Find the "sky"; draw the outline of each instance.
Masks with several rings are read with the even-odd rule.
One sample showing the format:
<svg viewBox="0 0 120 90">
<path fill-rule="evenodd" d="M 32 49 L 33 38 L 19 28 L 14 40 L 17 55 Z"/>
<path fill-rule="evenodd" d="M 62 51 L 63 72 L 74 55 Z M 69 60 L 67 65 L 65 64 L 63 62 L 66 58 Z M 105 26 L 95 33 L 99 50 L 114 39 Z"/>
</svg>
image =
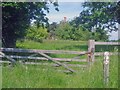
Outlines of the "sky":
<svg viewBox="0 0 120 90">
<path fill-rule="evenodd" d="M 79 16 L 79 14 L 83 9 L 81 3 L 82 2 L 58 2 L 59 6 L 58 9 L 59 7 L 59 11 L 56 11 L 53 5 L 51 4 L 49 5 L 50 9 L 50 11 L 47 15 L 47 16 L 49 19 L 49 23 L 55 22 L 59 23 L 60 21 L 64 19 L 64 17 L 67 17 L 67 21 L 69 21 L 73 19 L 78 16 Z M 112 40 L 117 40 L 118 38 L 118 32 L 111 32 L 113 33 L 108 33 L 111 35 L 109 39 Z"/>
<path fill-rule="evenodd" d="M 60 2 L 58 3 L 59 5 L 58 9 L 59 7 L 59 12 L 55 10 L 53 5 L 50 5 L 50 12 L 51 13 L 47 14 L 48 19 L 49 17 L 49 21 L 50 23 L 53 22 L 58 22 L 62 20 L 63 20 L 64 17 L 67 17 L 67 20 L 70 20 L 77 16 L 79 16 L 79 14 L 82 10 L 81 3 L 79 2 Z"/>
</svg>

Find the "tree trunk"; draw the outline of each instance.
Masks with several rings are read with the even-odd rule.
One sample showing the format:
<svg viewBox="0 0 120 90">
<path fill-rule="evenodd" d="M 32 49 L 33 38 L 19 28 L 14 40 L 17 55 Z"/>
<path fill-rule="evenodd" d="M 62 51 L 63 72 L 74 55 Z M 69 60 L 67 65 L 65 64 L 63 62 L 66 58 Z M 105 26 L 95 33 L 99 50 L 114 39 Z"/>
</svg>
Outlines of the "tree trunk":
<svg viewBox="0 0 120 90">
<path fill-rule="evenodd" d="M 15 34 L 14 30 L 10 30 L 8 29 L 4 30 L 3 28 L 2 35 L 2 47 L 11 48 L 17 47 L 16 46 L 16 41 Z"/>
</svg>

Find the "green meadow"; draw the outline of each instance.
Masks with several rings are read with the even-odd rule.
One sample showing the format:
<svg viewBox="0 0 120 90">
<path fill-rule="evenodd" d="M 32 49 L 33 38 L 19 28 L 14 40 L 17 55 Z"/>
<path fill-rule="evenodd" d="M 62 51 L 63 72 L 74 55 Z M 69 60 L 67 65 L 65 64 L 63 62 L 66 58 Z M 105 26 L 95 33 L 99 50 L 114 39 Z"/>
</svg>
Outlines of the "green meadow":
<svg viewBox="0 0 120 90">
<path fill-rule="evenodd" d="M 50 64 L 54 64 L 55 63 L 48 61 L 40 61 L 40 63 L 48 63 L 48 65 L 25 65 L 18 62 L 16 66 L 14 67 L 8 67 L 8 65 L 3 65 L 2 68 L 2 87 L 5 88 L 102 88 L 107 87 L 104 85 L 103 78 L 103 56 L 96 56 L 95 58 L 95 62 L 90 65 L 89 64 L 89 63 L 68 62 L 65 64 L 69 63 L 80 64 L 85 64 L 88 66 L 86 67 L 75 67 L 69 66 L 77 72 L 73 73 L 67 73 L 63 71 L 67 70 L 61 66 L 62 67 L 54 67 Z M 24 41 L 17 41 L 17 45 L 16 43 L 17 48 L 34 49 L 53 50 L 64 50 L 83 51 L 87 51 L 88 46 L 86 41 L 82 41 L 56 40 L 46 40 L 42 43 L 26 40 Z M 109 82 L 107 88 L 117 88 L 118 86 L 118 56 L 116 55 L 112 55 L 114 56 L 110 56 L 110 67 Z M 112 46 L 96 46 L 96 50 L 97 52 L 102 51 L 111 51 L 116 52 L 116 48 L 118 47 Z M 77 55 L 56 54 L 52 54 L 49 56 L 53 57 L 68 58 L 73 58 Z M 86 57 L 87 56 L 83 56 L 79 58 L 85 59 Z"/>
</svg>

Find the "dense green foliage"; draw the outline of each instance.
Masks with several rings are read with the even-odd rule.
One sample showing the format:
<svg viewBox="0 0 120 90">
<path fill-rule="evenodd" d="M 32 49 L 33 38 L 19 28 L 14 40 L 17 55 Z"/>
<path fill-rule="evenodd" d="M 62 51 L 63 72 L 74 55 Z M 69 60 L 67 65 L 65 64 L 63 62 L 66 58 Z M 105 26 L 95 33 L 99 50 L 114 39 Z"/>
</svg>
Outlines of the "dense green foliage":
<svg viewBox="0 0 120 90">
<path fill-rule="evenodd" d="M 116 9 L 116 14 L 118 23 L 120 24 L 120 0 L 117 4 Z"/>
<path fill-rule="evenodd" d="M 47 29 L 43 27 L 32 26 L 27 30 L 26 35 L 26 37 L 27 39 L 36 41 L 40 42 L 44 41 L 42 40 L 45 39 L 48 35 Z"/>
<path fill-rule="evenodd" d="M 81 40 L 85 41 L 90 39 L 91 33 L 87 30 L 83 30 L 83 29 L 80 25 L 78 28 L 71 26 L 69 22 L 61 22 L 55 30 L 56 34 L 57 37 L 61 39 L 68 40 Z"/>
<path fill-rule="evenodd" d="M 82 6 L 83 6 L 84 10 L 80 13 L 79 18 L 78 16 L 75 20 L 74 19 L 72 23 L 74 22 L 77 27 L 79 24 L 82 24 L 83 27 L 86 28 L 91 31 L 94 29 L 92 29 L 93 27 L 96 31 L 97 33 L 97 29 L 100 28 L 102 31 L 102 29 L 106 29 L 106 28 L 110 31 L 114 31 L 118 29 L 116 29 L 117 27 L 115 25 L 117 21 L 115 18 L 116 14 L 115 16 L 115 11 L 111 10 L 116 6 L 116 2 L 84 2 Z"/>
<path fill-rule="evenodd" d="M 107 31 L 103 30 L 104 29 L 97 28 L 97 31 L 96 32 L 92 32 L 82 27 L 84 26 L 81 25 L 77 26 L 73 26 L 75 25 L 70 23 L 72 22 L 65 22 L 62 21 L 58 24 L 56 24 L 52 25 L 54 24 L 49 25 L 53 28 L 49 28 L 49 31 L 51 32 L 49 32 L 52 38 L 53 37 L 58 39 L 69 40 L 81 40 L 85 41 L 91 39 L 95 39 L 97 41 L 101 41 L 99 40 L 103 41 L 107 41 L 109 37 L 109 35 L 107 35 Z"/>
<path fill-rule="evenodd" d="M 117 2 L 84 2 L 82 5 L 84 9 L 80 13 L 79 17 L 77 17 L 71 21 L 69 22 L 67 22 L 61 21 L 61 23 L 57 25 L 55 23 L 53 24 L 52 25 L 53 28 L 48 31 L 53 30 L 54 35 L 58 36 L 56 37 L 62 39 L 82 40 L 95 39 L 97 41 L 108 41 L 109 37 L 108 32 L 115 31 L 119 30 L 118 29 L 118 27 L 116 25 L 118 19 L 116 17 L 120 16 L 119 15 L 119 3 L 117 6 Z"/>
<path fill-rule="evenodd" d="M 116 26 L 116 22 L 119 21 L 120 14 L 119 13 L 120 10 L 119 3 L 117 5 L 117 2 L 84 2 L 82 5 L 84 9 L 83 10 L 80 14 L 79 17 L 77 17 L 71 21 L 62 22 L 58 24 L 54 22 L 53 23 L 49 25 L 48 23 L 48 19 L 45 12 L 49 12 L 49 5 L 51 2 L 47 1 L 49 2 L 39 2 L 35 3 L 31 2 L 3 2 L 2 5 L 2 35 L 3 47 L 15 47 L 16 40 L 19 38 L 24 38 L 26 35 L 26 31 L 30 26 L 31 21 L 34 20 L 37 27 L 41 27 L 41 25 L 47 27 L 48 36 L 47 38 L 51 39 L 55 39 L 74 40 L 83 40 L 94 39 L 98 41 L 98 40 L 107 41 L 109 37 L 108 33 L 109 31 L 113 31 L 118 29 Z M 39 41 L 41 39 L 41 35 L 37 35 L 36 37 L 30 35 L 34 35 L 34 34 L 28 35 L 27 33 L 27 36 L 34 37 L 34 41 L 35 40 Z M 53 3 L 54 5 L 56 10 L 59 11 L 58 8 L 58 3 Z M 41 34 L 43 32 L 37 31 Z M 38 38 L 39 38 L 39 40 L 35 39 Z"/>
<path fill-rule="evenodd" d="M 72 26 L 73 25 L 75 27 L 83 26 L 82 27 L 84 28 L 82 29 L 89 30 L 91 33 L 92 31 L 92 39 L 99 40 L 108 40 L 108 36 L 109 37 L 107 34 L 109 33 L 107 32 L 116 31 L 118 30 L 118 27 L 116 25 L 117 21 L 116 14 L 116 6 L 117 2 L 84 2 L 82 5 L 84 9 L 83 10 L 80 14 L 79 17 L 77 17 L 73 20 L 70 22 Z M 119 13 L 117 13 L 118 15 L 119 17 Z"/>
<path fill-rule="evenodd" d="M 72 39 L 71 35 L 73 30 L 72 31 L 72 26 L 70 26 L 70 24 L 66 22 L 61 22 L 63 23 L 60 23 L 56 29 L 56 35 L 62 39 L 68 40 L 66 39 Z"/>
<path fill-rule="evenodd" d="M 30 23 L 32 20 L 36 20 L 35 22 L 38 27 L 39 27 L 40 24 L 44 25 L 45 23 L 47 26 L 48 22 L 48 17 L 47 19 L 45 12 L 43 11 L 45 11 L 49 12 L 49 8 L 47 4 L 50 2 L 36 2 L 38 3 L 30 2 L 15 2 L 17 3 L 13 2 L 2 2 L 2 28 L 3 46 L 6 47 L 15 47 L 16 40 L 19 38 L 23 38 L 25 36 L 25 32 L 28 27 L 29 27 Z M 58 10 L 57 8 L 58 4 L 56 3 L 52 3 L 55 5 L 55 9 Z"/>
</svg>

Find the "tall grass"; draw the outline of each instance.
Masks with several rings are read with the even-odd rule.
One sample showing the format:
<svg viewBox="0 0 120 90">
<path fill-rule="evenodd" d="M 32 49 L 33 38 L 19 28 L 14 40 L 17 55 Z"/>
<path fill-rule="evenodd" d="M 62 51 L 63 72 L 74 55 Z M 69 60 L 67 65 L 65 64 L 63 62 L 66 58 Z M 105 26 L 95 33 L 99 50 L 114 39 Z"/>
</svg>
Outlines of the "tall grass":
<svg viewBox="0 0 120 90">
<path fill-rule="evenodd" d="M 2 78 L 3 82 L 2 87 L 5 88 L 104 88 L 103 75 L 103 56 L 100 56 L 96 57 L 95 61 L 90 67 L 89 64 L 87 68 L 77 67 L 70 67 L 76 70 L 76 73 L 69 74 L 71 73 L 65 73 L 62 71 L 67 70 L 62 67 L 54 67 L 50 65 L 44 66 L 46 65 L 22 65 L 18 63 L 15 67 L 7 67 L 3 66 L 3 71 Z M 81 43 L 83 42 L 69 41 L 46 41 L 43 43 L 39 43 L 31 41 L 27 41 L 23 42 L 17 42 L 17 47 L 26 48 L 46 49 L 51 49 L 55 50 L 59 48 L 60 50 L 65 47 L 70 46 L 73 48 L 65 48 L 68 50 L 83 50 L 83 51 L 87 50 L 87 47 L 86 42 Z M 116 55 L 110 57 L 110 74 L 108 87 L 111 88 L 117 88 L 118 86 L 118 56 L 114 56 Z M 78 45 L 79 47 L 73 47 L 74 45 Z M 60 57 L 65 57 L 65 55 L 64 55 Z M 83 44 L 83 48 L 79 48 L 82 47 Z M 66 56 L 69 57 L 71 56 Z M 74 63 L 77 64 L 79 63 Z M 57 57 L 56 55 L 55 57 Z M 85 58 L 84 56 L 83 58 Z M 50 63 L 52 63 L 51 61 Z"/>
<path fill-rule="evenodd" d="M 44 66 L 30 65 L 26 66 L 18 65 L 13 68 L 3 67 L 3 88 L 102 88 L 104 87 L 103 82 L 103 64 L 102 62 L 103 58 L 99 57 L 95 63 L 90 67 L 86 68 L 77 68 L 76 71 L 78 72 L 71 74 L 67 74 L 58 70 L 63 70 L 63 68 L 56 68 L 49 65 L 48 66 Z M 111 88 L 115 88 L 118 87 L 118 70 L 117 66 L 118 61 L 116 56 L 112 56 L 110 62 L 110 69 L 109 86 L 107 87 Z"/>
<path fill-rule="evenodd" d="M 53 50 L 73 50 L 82 51 L 87 50 L 87 42 L 85 41 L 77 41 L 63 40 L 44 40 L 43 43 L 36 42 L 28 40 L 26 40 L 22 42 L 21 41 L 17 41 L 17 42 L 16 46 L 19 48 L 23 48 L 34 49 L 38 49 Z"/>
</svg>

